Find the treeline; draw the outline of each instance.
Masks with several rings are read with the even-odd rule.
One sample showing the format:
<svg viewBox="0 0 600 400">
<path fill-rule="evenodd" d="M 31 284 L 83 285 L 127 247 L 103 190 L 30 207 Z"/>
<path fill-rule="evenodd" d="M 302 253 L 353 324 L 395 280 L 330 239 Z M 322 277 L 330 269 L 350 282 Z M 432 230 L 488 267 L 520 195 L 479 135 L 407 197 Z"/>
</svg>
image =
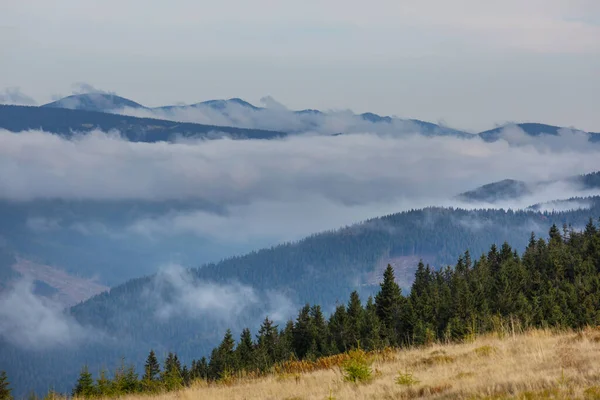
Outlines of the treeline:
<svg viewBox="0 0 600 400">
<path fill-rule="evenodd" d="M 279 363 L 292 359 L 303 360 L 342 353 L 355 348 L 373 350 L 388 346 L 401 347 L 424 344 L 436 341 L 459 341 L 481 333 L 502 329 L 527 329 L 537 327 L 579 328 L 589 325 L 597 325 L 600 319 L 600 232 L 591 219 L 582 233 L 566 227 L 561 231 L 553 224 L 548 240 L 538 239 L 532 234 L 522 257 L 506 243 L 500 249 L 493 245 L 487 253 L 474 261 L 466 251 L 453 268 L 435 270 L 420 262 L 410 292 L 405 297 L 395 280 L 393 267 L 387 267 L 378 293 L 363 304 L 357 292 L 352 293 L 347 304 L 339 304 L 330 317 L 326 319 L 319 305 L 305 305 L 299 312 L 297 318 L 280 327 L 266 317 L 254 338 L 249 329 L 243 329 L 237 345 L 229 329 L 219 346 L 213 349 L 209 359 L 194 360 L 189 367 L 180 362 L 176 354 L 170 353 L 161 367 L 153 351 L 148 356 L 142 376 L 138 377 L 134 367 L 122 365 L 109 380 L 104 371 L 95 381 L 87 367 L 83 369 L 72 394 L 83 397 L 108 396 L 137 392 L 153 392 L 182 388 L 196 380 L 217 381 L 241 375 L 258 375 L 270 372 Z"/>
</svg>

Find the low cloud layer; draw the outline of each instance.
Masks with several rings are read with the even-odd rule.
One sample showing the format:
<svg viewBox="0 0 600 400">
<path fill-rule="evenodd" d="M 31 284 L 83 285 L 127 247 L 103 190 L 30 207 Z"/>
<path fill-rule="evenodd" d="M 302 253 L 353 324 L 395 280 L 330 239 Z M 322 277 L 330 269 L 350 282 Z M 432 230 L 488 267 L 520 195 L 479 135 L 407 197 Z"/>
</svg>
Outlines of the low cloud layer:
<svg viewBox="0 0 600 400">
<path fill-rule="evenodd" d="M 33 281 L 26 278 L 15 282 L 6 290 L 0 293 L 0 338 L 16 346 L 26 349 L 39 350 L 57 347 L 70 347 L 78 344 L 83 340 L 89 340 L 95 336 L 89 333 L 71 317 L 67 315 L 60 305 L 50 299 L 36 296 L 33 290 Z"/>
<path fill-rule="evenodd" d="M 174 317 L 183 317 L 191 319 L 208 319 L 216 323 L 236 324 L 242 314 L 251 311 L 261 310 L 276 321 L 284 321 L 292 316 L 296 309 L 295 304 L 284 294 L 276 291 L 264 292 L 259 291 L 250 286 L 235 282 L 225 283 L 207 282 L 196 279 L 191 272 L 178 265 L 172 264 L 160 269 L 153 281 L 151 287 L 143 293 L 144 299 L 155 307 L 155 316 L 159 321 L 164 321 Z"/>
<path fill-rule="evenodd" d="M 501 201 L 492 205 L 458 203 L 453 196 L 484 184 L 508 178 L 532 182 L 553 180 L 600 169 L 599 147 L 589 143 L 584 135 L 565 130 L 558 136 L 529 137 L 517 128 L 508 128 L 501 135 L 501 140 L 490 144 L 476 138 L 467 140 L 450 137 L 426 137 L 408 134 L 397 137 L 367 133 L 335 136 L 301 135 L 272 141 L 188 140 L 177 143 L 133 143 L 122 140 L 117 135 L 98 132 L 68 140 L 42 132 L 0 133 L 0 198 L 9 200 L 24 201 L 40 198 L 103 200 L 198 200 L 218 206 L 219 212 L 203 208 L 172 209 L 162 215 L 142 217 L 123 228 L 124 232 L 108 231 L 100 224 L 82 221 L 80 228 L 88 234 L 133 234 L 143 237 L 159 238 L 164 235 L 194 235 L 210 237 L 221 243 L 252 242 L 261 245 L 297 239 L 314 232 L 330 229 L 380 215 L 427 206 L 503 207 L 524 208 L 533 204 L 583 195 L 575 185 L 563 183 L 548 185 L 520 199 Z M 37 231 L 64 228 L 64 223 L 50 219 L 30 219 L 30 228 Z"/>
</svg>

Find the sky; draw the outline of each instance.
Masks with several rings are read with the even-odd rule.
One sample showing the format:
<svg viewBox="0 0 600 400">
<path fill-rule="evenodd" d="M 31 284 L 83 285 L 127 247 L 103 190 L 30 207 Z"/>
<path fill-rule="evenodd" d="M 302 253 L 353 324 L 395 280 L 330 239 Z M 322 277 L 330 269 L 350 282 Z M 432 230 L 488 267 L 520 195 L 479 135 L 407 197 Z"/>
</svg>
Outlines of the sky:
<svg viewBox="0 0 600 400">
<path fill-rule="evenodd" d="M 445 0 L 301 1 L 273 0 L 201 2 L 195 1 L 117 0 L 2 0 L 0 4 L 0 91 L 9 89 L 41 104 L 72 93 L 74 83 L 86 82 L 149 106 L 194 102 L 218 98 L 241 97 L 256 104 L 268 94 L 292 109 L 352 110 L 428 120 L 471 131 L 483 130 L 510 121 L 536 121 L 600 132 L 600 114 L 595 111 L 600 90 L 600 3 L 596 0 L 541 0 L 517 1 Z"/>
</svg>

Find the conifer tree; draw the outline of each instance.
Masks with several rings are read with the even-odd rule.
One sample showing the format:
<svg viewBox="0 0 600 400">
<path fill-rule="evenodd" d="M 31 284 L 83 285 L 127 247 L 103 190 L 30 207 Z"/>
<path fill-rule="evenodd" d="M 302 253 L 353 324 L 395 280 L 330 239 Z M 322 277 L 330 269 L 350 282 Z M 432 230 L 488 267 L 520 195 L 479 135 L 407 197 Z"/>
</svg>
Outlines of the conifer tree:
<svg viewBox="0 0 600 400">
<path fill-rule="evenodd" d="M 155 352 L 151 350 L 147 358 L 144 369 L 144 375 L 142 379 L 146 383 L 158 381 L 160 376 L 160 365 L 157 359 Z"/>
<path fill-rule="evenodd" d="M 75 387 L 72 392 L 73 397 L 74 396 L 82 397 L 86 398 L 94 396 L 94 382 L 91 374 L 86 364 L 81 370 L 80 375 L 78 379 Z"/>
<path fill-rule="evenodd" d="M 293 344 L 296 355 L 302 359 L 308 354 L 311 348 L 313 340 L 312 330 L 311 309 L 310 305 L 306 304 L 300 311 L 294 325 L 293 336 Z"/>
<path fill-rule="evenodd" d="M 216 379 L 222 378 L 227 374 L 237 369 L 238 365 L 235 352 L 234 353 L 235 342 L 233 338 L 231 330 L 227 329 L 221 344 L 216 348 L 212 352 L 209 364 L 209 378 Z"/>
<path fill-rule="evenodd" d="M 113 388 L 112 381 L 108 377 L 108 372 L 103 368 L 100 372 L 99 376 L 96 380 L 95 388 L 98 396 L 103 397 L 109 397 L 115 395 Z"/>
<path fill-rule="evenodd" d="M 353 291 L 350 296 L 350 298 L 347 306 L 348 326 L 349 333 L 348 338 L 349 342 L 348 343 L 351 348 L 356 348 L 359 346 L 364 316 L 364 312 L 359 295 L 357 291 Z"/>
<path fill-rule="evenodd" d="M 344 352 L 349 350 L 348 335 L 348 318 L 346 308 L 342 303 L 336 307 L 334 312 L 331 316 L 329 322 L 330 348 L 335 350 L 336 353 Z"/>
<path fill-rule="evenodd" d="M 191 373 L 188 369 L 187 365 L 184 365 L 182 368 L 181 374 L 184 386 L 189 386 L 191 383 Z"/>
<path fill-rule="evenodd" d="M 249 328 L 243 329 L 237 346 L 235 352 L 240 364 L 240 368 L 249 371 L 254 368 L 254 364 L 255 362 L 254 358 L 255 354 L 254 345 L 251 333 Z"/>
<path fill-rule="evenodd" d="M 364 323 L 362 324 L 361 335 L 361 346 L 367 350 L 374 350 L 379 348 L 382 346 L 381 337 L 381 327 L 379 319 L 377 315 L 376 307 L 373 298 L 369 295 L 364 312 Z"/>
<path fill-rule="evenodd" d="M 183 380 L 181 368 L 177 355 L 175 353 L 169 352 L 166 359 L 165 359 L 163 371 L 161 376 L 161 380 L 163 385 L 167 390 L 171 390 L 180 389 L 183 385 Z"/>
<path fill-rule="evenodd" d="M 399 285 L 395 281 L 394 270 L 389 263 L 383 275 L 383 281 L 380 286 L 380 292 L 376 295 L 375 302 L 378 316 L 384 327 L 387 338 L 392 344 L 396 344 L 400 338 L 397 329 L 398 324 L 402 323 L 402 313 L 403 299 Z"/>
<path fill-rule="evenodd" d="M 0 371 L 0 400 L 13 400 L 12 393 L 12 389 L 10 388 L 10 384 L 7 376 L 5 371 Z"/>
</svg>

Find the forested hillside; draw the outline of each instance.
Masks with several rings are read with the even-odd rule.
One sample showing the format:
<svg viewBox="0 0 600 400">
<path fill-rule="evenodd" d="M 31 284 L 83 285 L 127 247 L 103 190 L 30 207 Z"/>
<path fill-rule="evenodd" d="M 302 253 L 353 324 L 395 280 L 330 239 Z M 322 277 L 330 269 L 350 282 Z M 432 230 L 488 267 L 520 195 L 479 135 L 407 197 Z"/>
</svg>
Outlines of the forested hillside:
<svg viewBox="0 0 600 400">
<path fill-rule="evenodd" d="M 519 252 L 526 248 L 530 232 L 543 236 L 552 224 L 570 224 L 576 228 L 583 228 L 591 215 L 600 215 L 599 199 L 590 199 L 592 209 L 557 213 L 542 213 L 531 211 L 475 210 L 432 208 L 395 214 L 331 232 L 311 236 L 301 241 L 263 250 L 202 267 L 177 276 L 159 275 L 130 281 L 73 308 L 71 314 L 91 335 L 78 346 L 67 349 L 28 352 L 3 344 L 1 349 L 15 383 L 21 388 L 27 381 L 38 390 L 44 390 L 52 382 L 62 391 L 76 378 L 80 366 L 85 363 L 112 368 L 122 356 L 140 368 L 150 347 L 161 357 L 170 351 L 177 352 L 182 361 L 189 363 L 192 358 L 209 354 L 211 348 L 219 342 L 225 329 L 232 328 L 233 334 L 238 335 L 244 326 L 256 326 L 270 311 L 277 314 L 278 323 L 283 323 L 292 311 L 275 307 L 286 303 L 297 306 L 308 302 L 321 305 L 324 314 L 333 312 L 337 303 L 344 302 L 351 291 L 356 290 L 363 299 L 375 293 L 382 270 L 388 262 L 395 265 L 406 256 L 411 258 L 409 276 L 413 273 L 419 258 L 427 259 L 435 269 L 453 263 L 466 249 L 476 258 L 489 249 L 490 244 L 508 242 Z M 184 300 L 189 299 L 189 290 L 198 295 L 208 287 L 223 287 L 226 294 L 237 293 L 236 302 L 242 305 L 235 316 L 235 323 L 212 313 L 192 313 Z M 170 307 L 165 315 L 156 312 L 161 304 Z M 408 275 L 406 271 L 396 269 L 396 276 Z M 404 288 L 411 286 L 409 282 L 401 282 Z"/>
<path fill-rule="evenodd" d="M 231 330 L 227 329 L 220 344 L 211 351 L 209 359 L 197 351 L 195 360 L 183 361 L 177 354 L 169 352 L 162 366 L 154 350 L 150 351 L 140 375 L 135 365 L 122 362 L 113 375 L 104 369 L 98 374 L 93 374 L 87 365 L 83 367 L 72 393 L 83 397 L 116 396 L 130 393 L 172 390 L 188 386 L 195 380 L 226 380 L 239 375 L 271 373 L 273 369 L 292 372 L 306 364 L 298 364 L 294 360 L 312 361 L 358 349 L 369 351 L 391 347 L 407 347 L 440 341 L 458 341 L 492 331 L 521 331 L 533 328 L 582 328 L 600 324 L 600 231 L 591 217 L 582 232 L 554 225 L 550 228 L 547 240 L 530 235 L 526 249 L 521 256 L 507 242 L 499 247 L 492 245 L 486 253 L 474 259 L 467 250 L 454 266 L 437 269 L 419 262 L 411 289 L 403 294 L 395 279 L 393 268 L 388 264 L 376 295 L 363 302 L 357 290 L 351 293 L 348 301 L 339 303 L 328 318 L 320 305 L 306 305 L 284 324 L 277 325 L 267 316 L 253 335 L 250 329 L 242 329 L 237 345 Z M 364 379 L 370 372 L 349 369 L 345 371 L 354 379 Z"/>
<path fill-rule="evenodd" d="M 285 133 L 256 129 L 249 129 L 178 122 L 149 118 L 141 118 L 101 112 L 48 107 L 33 107 L 0 105 L 0 128 L 13 132 L 20 132 L 30 130 L 41 130 L 70 138 L 76 133 L 84 133 L 96 130 L 100 130 L 105 132 L 116 131 L 128 140 L 138 142 L 147 142 L 170 141 L 180 138 L 211 138 L 227 136 L 236 139 L 271 139 L 285 136 Z"/>
<path fill-rule="evenodd" d="M 477 202 L 494 203 L 503 200 L 518 199 L 548 188 L 551 184 L 565 184 L 574 185 L 577 190 L 585 190 L 600 189 L 600 171 L 591 172 L 591 173 L 573 176 L 561 180 L 534 182 L 527 182 L 511 179 L 507 179 L 500 181 L 487 184 L 466 192 L 462 193 L 457 196 L 458 199 L 469 202 Z"/>
</svg>

